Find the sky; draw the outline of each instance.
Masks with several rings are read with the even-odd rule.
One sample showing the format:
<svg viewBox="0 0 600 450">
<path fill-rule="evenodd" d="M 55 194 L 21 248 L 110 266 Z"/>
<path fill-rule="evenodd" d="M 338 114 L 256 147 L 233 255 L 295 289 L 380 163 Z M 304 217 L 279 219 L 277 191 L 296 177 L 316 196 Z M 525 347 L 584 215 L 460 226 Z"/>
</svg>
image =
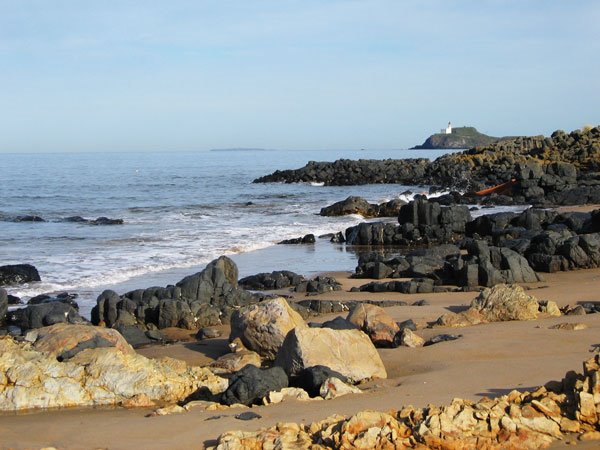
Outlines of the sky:
<svg viewBox="0 0 600 450">
<path fill-rule="evenodd" d="M 158 1 L 108 0 L 0 0 L 0 152 L 163 151 L 242 147 L 280 149 L 382 149 L 405 148 L 418 144 L 451 121 L 454 126 L 473 126 L 492 136 L 549 134 L 556 129 L 573 130 L 588 124 L 600 125 L 600 2 L 596 0 L 181 0 Z"/>
</svg>

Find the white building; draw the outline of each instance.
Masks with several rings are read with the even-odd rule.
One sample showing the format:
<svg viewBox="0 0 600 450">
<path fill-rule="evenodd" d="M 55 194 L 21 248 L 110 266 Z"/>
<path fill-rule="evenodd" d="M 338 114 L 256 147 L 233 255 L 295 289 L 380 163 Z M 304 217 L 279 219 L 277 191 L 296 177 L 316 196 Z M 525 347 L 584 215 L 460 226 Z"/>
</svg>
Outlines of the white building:
<svg viewBox="0 0 600 450">
<path fill-rule="evenodd" d="M 448 122 L 448 126 L 444 129 L 441 129 L 440 132 L 442 134 L 451 134 L 452 132 L 452 127 L 451 122 Z"/>
</svg>

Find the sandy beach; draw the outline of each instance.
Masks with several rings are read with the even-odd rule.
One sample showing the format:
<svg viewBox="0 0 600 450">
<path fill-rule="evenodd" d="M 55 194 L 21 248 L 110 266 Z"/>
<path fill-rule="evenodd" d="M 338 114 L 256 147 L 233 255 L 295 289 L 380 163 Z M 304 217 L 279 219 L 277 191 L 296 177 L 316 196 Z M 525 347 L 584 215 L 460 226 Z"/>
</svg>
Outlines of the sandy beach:
<svg viewBox="0 0 600 450">
<path fill-rule="evenodd" d="M 513 390 L 532 390 L 550 380 L 560 380 L 568 370 L 580 371 L 582 362 L 590 357 L 600 343 L 600 315 L 568 316 L 527 321 L 494 323 L 454 329 L 440 328 L 422 328 L 447 311 L 458 311 L 465 308 L 478 293 L 471 292 L 408 295 L 392 293 L 373 294 L 346 292 L 353 286 L 362 284 L 364 280 L 351 279 L 348 272 L 331 272 L 343 285 L 343 290 L 310 298 L 334 300 L 403 300 L 409 303 L 426 299 L 428 306 L 398 306 L 385 309 L 397 321 L 412 319 L 419 325 L 419 334 L 426 338 L 442 333 L 461 334 L 457 340 L 420 348 L 378 349 L 388 372 L 388 379 L 372 381 L 362 385 L 364 395 L 350 395 L 327 401 L 313 402 L 296 401 L 266 406 L 256 406 L 251 409 L 263 417 L 257 420 L 243 421 L 233 418 L 240 410 L 207 411 L 195 410 L 182 414 L 158 417 L 145 417 L 152 410 L 116 408 L 72 409 L 12 414 L 2 413 L 0 423 L 1 448 L 31 449 L 50 446 L 68 449 L 91 448 L 124 449 L 130 448 L 167 449 L 199 448 L 212 444 L 221 433 L 234 429 L 253 430 L 270 426 L 280 422 L 296 422 L 309 423 L 334 414 L 348 415 L 367 409 L 382 411 L 395 410 L 410 404 L 417 407 L 446 404 L 456 397 L 472 400 L 505 394 Z M 545 281 L 528 285 L 529 293 L 540 299 L 555 301 L 560 307 L 588 301 L 597 301 L 600 282 L 600 269 L 544 274 Z M 197 342 L 190 331 L 178 331 L 180 339 L 189 338 L 189 342 L 140 349 L 139 353 L 151 358 L 169 356 L 184 360 L 191 365 L 204 365 L 227 352 L 228 327 L 222 326 L 223 338 Z M 588 329 L 576 331 L 549 329 L 552 325 L 563 322 L 585 323 Z M 313 320 L 322 321 L 335 317 L 327 314 Z M 588 442 L 581 448 L 592 448 Z M 565 442 L 555 444 L 559 449 Z"/>
</svg>

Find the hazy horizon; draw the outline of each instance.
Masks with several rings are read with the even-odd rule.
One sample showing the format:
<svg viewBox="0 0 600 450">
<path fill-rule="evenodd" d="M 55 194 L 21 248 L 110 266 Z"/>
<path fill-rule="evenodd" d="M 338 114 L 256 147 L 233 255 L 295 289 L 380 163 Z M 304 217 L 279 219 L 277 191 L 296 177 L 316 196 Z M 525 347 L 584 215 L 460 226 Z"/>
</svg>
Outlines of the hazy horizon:
<svg viewBox="0 0 600 450">
<path fill-rule="evenodd" d="M 259 148 L 279 150 L 356 149 L 402 149 L 417 145 L 452 121 L 454 126 L 472 126 L 491 136 L 550 134 L 557 129 L 570 130 L 600 123 L 600 61 L 596 56 L 600 48 L 600 2 L 589 0 L 566 2 L 558 0 L 459 0 L 452 2 L 437 0 L 325 0 L 204 1 L 176 0 L 170 2 L 111 0 L 100 2 L 24 0 L 0 0 L 0 153 L 131 151 L 198 151 L 233 148 Z"/>
</svg>

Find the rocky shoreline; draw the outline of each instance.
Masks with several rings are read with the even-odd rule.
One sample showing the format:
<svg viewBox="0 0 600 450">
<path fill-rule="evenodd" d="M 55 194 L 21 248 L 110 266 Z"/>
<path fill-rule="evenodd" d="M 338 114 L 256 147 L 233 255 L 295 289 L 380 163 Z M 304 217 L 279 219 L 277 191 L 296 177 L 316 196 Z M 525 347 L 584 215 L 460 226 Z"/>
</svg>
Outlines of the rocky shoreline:
<svg viewBox="0 0 600 450">
<path fill-rule="evenodd" d="M 551 136 L 519 137 L 464 151 L 445 155 L 431 162 L 425 159 L 387 160 L 383 161 L 373 160 L 322 162 L 312 161 L 300 169 L 279 171 L 256 179 L 254 183 L 277 182 L 293 183 L 300 182 L 319 182 L 336 186 L 387 183 L 410 185 L 434 185 L 465 192 L 471 194 L 482 189 L 515 180 L 510 199 L 503 195 L 500 201 L 509 201 L 514 204 L 530 203 L 543 206 L 600 203 L 600 161 L 600 126 L 585 130 L 575 130 L 568 134 L 563 131 L 556 131 Z"/>
<path fill-rule="evenodd" d="M 406 382 L 420 383 L 420 373 L 406 373 L 400 368 L 418 354 L 429 359 L 423 373 L 435 372 L 430 358 L 459 352 L 484 352 L 485 340 L 471 342 L 472 333 L 490 330 L 501 341 L 511 345 L 501 330 L 515 330 L 521 322 L 535 323 L 524 334 L 540 329 L 586 336 L 576 344 L 595 348 L 594 334 L 600 326 L 600 302 L 586 297 L 573 305 L 557 294 L 540 298 L 528 289 L 543 289 L 547 278 L 600 269 L 600 208 L 581 213 L 530 208 L 521 213 L 497 213 L 473 218 L 466 202 L 474 197 L 451 194 L 435 198 L 416 196 L 412 202 L 374 205 L 351 198 L 323 210 L 323 214 L 362 214 L 368 217 L 395 216 L 398 222 L 367 222 L 332 235 L 332 240 L 364 249 L 354 274 L 344 280 L 324 275 L 311 279 L 283 270 L 240 278 L 236 264 L 224 255 L 208 264 L 204 270 L 165 287 L 150 287 L 123 293 L 105 290 L 97 299 L 90 321 L 80 316 L 74 294 L 41 296 L 9 312 L 9 293 L 0 286 L 0 411 L 109 405 L 144 410 L 144 415 L 182 417 L 196 409 L 201 414 L 224 412 L 210 420 L 259 420 L 281 402 L 305 403 L 313 418 L 308 425 L 295 422 L 265 425 L 262 431 L 225 432 L 215 441 L 203 443 L 221 449 L 280 447 L 308 448 L 540 448 L 557 440 L 600 439 L 600 362 L 597 355 L 584 363 L 584 373 L 567 372 L 562 381 L 476 400 L 456 399 L 446 406 L 411 407 L 392 393 Z M 431 183 L 433 172 L 441 181 L 461 164 L 471 167 L 474 184 L 498 180 L 506 174 L 517 179 L 511 202 L 559 203 L 595 199 L 595 153 L 600 127 L 584 133 L 556 134 L 547 139 L 530 138 L 494 144 L 495 156 L 478 149 L 441 158 L 433 162 L 410 160 L 399 173 L 414 176 Z M 394 171 L 396 161 L 338 163 L 331 179 L 352 182 L 384 168 Z M 0 266 L 0 285 L 10 286 L 40 278 L 34 266 Z M 397 406 L 390 412 L 362 411 L 361 398 L 386 396 Z M 188 356 L 207 346 L 212 349 L 205 363 L 189 363 L 172 353 L 175 347 Z M 352 414 L 327 417 L 343 400 L 352 405 Z M 507 152 L 515 155 L 504 171 L 490 172 Z M 313 245 L 316 237 L 309 235 L 282 245 Z M 367 164 L 369 170 L 355 172 L 355 168 Z M 285 175 L 287 181 L 306 175 Z M 562 149 L 561 161 L 551 159 Z M 384 250 L 393 250 L 397 254 L 389 258 Z M 594 193 L 579 196 L 582 188 Z M 562 338 L 553 336 L 556 347 Z"/>
</svg>

